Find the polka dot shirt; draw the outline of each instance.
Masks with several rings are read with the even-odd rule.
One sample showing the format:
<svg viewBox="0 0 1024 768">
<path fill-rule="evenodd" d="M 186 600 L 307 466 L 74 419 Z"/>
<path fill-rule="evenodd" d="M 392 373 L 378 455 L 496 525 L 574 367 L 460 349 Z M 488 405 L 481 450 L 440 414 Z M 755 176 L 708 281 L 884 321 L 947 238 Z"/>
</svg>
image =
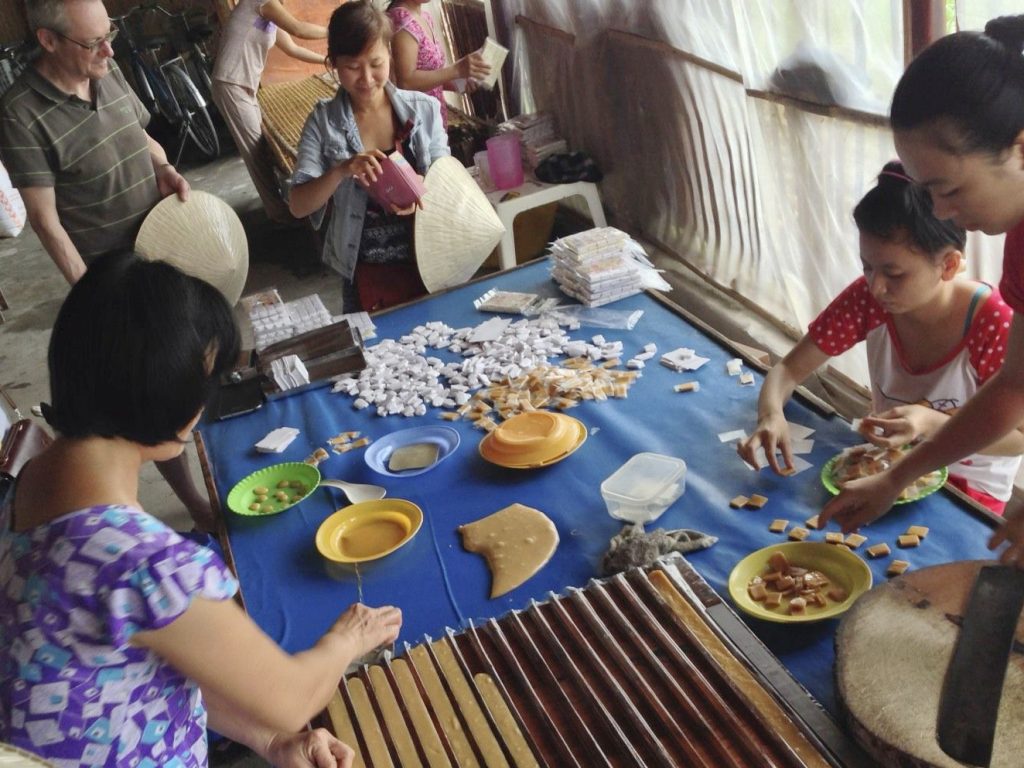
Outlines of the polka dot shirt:
<svg viewBox="0 0 1024 768">
<path fill-rule="evenodd" d="M 885 325 L 884 331 L 891 335 L 888 324 L 891 317 L 873 297 L 865 278 L 860 277 L 850 285 L 810 324 L 808 333 L 821 350 L 831 356 L 839 355 L 867 338 L 872 331 Z M 964 342 L 968 353 L 967 357 L 978 385 L 988 380 L 1002 364 L 1013 312 L 997 291 L 992 291 L 986 301 L 976 309 L 974 319 Z M 954 351 L 940 366 L 953 363 L 958 357 Z M 872 371 L 872 380 L 876 378 L 877 371 Z M 898 348 L 898 341 L 889 340 Z"/>
</svg>

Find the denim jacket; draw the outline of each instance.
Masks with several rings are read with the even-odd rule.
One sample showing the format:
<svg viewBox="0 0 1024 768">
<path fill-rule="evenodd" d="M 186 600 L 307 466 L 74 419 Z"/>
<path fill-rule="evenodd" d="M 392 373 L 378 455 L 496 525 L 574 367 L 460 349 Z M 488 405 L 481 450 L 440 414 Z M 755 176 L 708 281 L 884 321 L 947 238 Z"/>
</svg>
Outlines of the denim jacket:
<svg viewBox="0 0 1024 768">
<path fill-rule="evenodd" d="M 348 94 L 340 88 L 335 97 L 316 104 L 304 126 L 299 143 L 296 166 L 290 181 L 293 186 L 318 178 L 330 169 L 364 150 Z M 334 206 L 325 239 L 322 261 L 347 279 L 352 279 L 356 265 L 366 211 L 367 193 L 353 178 L 345 178 L 332 195 Z M 388 82 L 385 89 L 399 124 L 404 125 L 411 123 L 410 146 L 413 157 L 407 158 L 415 168 L 428 168 L 438 158 L 450 154 L 437 100 L 421 92 L 398 89 Z M 310 216 L 314 226 L 320 228 L 326 210 L 326 205 Z"/>
</svg>

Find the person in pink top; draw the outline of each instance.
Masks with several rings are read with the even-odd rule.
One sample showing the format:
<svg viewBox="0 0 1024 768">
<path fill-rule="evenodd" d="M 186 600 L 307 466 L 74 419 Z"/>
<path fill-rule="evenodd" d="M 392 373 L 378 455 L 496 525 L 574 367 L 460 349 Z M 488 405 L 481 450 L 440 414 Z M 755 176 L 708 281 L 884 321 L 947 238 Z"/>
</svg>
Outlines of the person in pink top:
<svg viewBox="0 0 1024 768">
<path fill-rule="evenodd" d="M 902 460 L 885 472 L 845 484 L 843 491 L 822 509 L 821 523 L 834 518 L 845 531 L 853 531 L 886 513 L 902 489 L 929 471 L 954 462 L 1017 430 L 1024 421 L 1024 55 L 1024 15 L 993 19 L 982 32 L 961 32 L 938 39 L 912 61 L 895 89 L 890 116 L 896 149 L 909 175 L 930 193 L 936 216 L 991 235 L 1006 233 L 1000 292 L 1013 311 L 1003 366 L 942 428 L 925 438 Z M 993 535 L 988 545 L 994 549 L 1009 540 L 999 560 L 1024 569 L 1024 514 L 1015 515 Z"/>
<path fill-rule="evenodd" d="M 421 91 L 435 97 L 440 102 L 443 125 L 447 128 L 447 109 L 443 90 L 474 90 L 476 81 L 486 77 L 491 71 L 477 51 L 468 55 L 451 65 L 445 66 L 445 53 L 430 13 L 421 7 L 430 0 L 395 0 L 388 5 L 387 13 L 393 24 L 394 34 L 392 41 L 395 81 L 400 88 Z"/>
<path fill-rule="evenodd" d="M 991 378 L 1002 365 L 1012 312 L 989 285 L 958 277 L 967 233 L 961 227 L 935 218 L 927 192 L 913 183 L 899 163 L 891 162 L 878 175 L 878 182 L 854 208 L 864 274 L 852 283 L 810 324 L 808 332 L 785 358 L 768 373 L 759 399 L 758 424 L 753 435 L 737 447 L 741 457 L 759 469 L 758 448 L 764 448 L 766 461 L 777 472 L 784 471 L 775 452 L 781 451 L 785 467 L 792 467 L 791 443 L 783 408 L 796 386 L 833 356 L 838 355 L 862 341 L 866 343 L 874 413 L 862 420 L 860 431 L 867 440 L 879 446 L 901 447 L 933 434 Z M 999 515 L 1010 496 L 1024 446 L 1024 435 L 1015 431 L 951 467 L 949 481 Z"/>
</svg>

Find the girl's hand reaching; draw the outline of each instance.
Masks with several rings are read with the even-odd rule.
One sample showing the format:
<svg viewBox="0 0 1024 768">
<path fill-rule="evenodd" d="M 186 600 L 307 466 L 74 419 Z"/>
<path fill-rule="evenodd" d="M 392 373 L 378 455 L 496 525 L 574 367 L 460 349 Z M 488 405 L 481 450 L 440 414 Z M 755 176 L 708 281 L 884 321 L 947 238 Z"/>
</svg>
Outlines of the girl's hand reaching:
<svg viewBox="0 0 1024 768">
<path fill-rule="evenodd" d="M 944 421 L 944 414 L 922 405 L 911 404 L 896 407 L 877 414 L 872 414 L 861 420 L 859 431 L 867 440 L 877 446 L 889 448 L 901 448 L 934 431 Z"/>
<path fill-rule="evenodd" d="M 758 448 L 763 448 L 767 462 L 776 473 L 782 473 L 784 468 L 792 469 L 793 461 L 788 424 L 782 412 L 761 419 L 756 428 L 753 435 L 738 443 L 737 452 L 741 458 L 756 470 L 761 469 L 757 459 Z M 779 464 L 777 453 L 780 449 L 783 455 L 784 467 Z"/>
<path fill-rule="evenodd" d="M 818 517 L 820 527 L 824 528 L 828 521 L 834 518 L 844 533 L 853 532 L 882 516 L 891 508 L 905 485 L 898 482 L 890 469 L 871 476 L 843 483 L 841 493 L 827 503 Z"/>
<path fill-rule="evenodd" d="M 375 649 L 393 642 L 398 636 L 402 621 L 401 612 L 397 607 L 387 606 L 372 608 L 357 602 L 350 606 L 334 623 L 328 633 L 339 636 L 349 647 L 354 658 L 358 658 Z"/>
<path fill-rule="evenodd" d="M 1011 545 L 999 555 L 999 561 L 1005 565 L 1014 565 L 1020 569 L 1024 569 L 1024 512 L 1019 512 L 998 528 L 990 539 L 988 545 L 989 549 L 995 549 L 1004 542 L 1009 541 Z"/>
</svg>

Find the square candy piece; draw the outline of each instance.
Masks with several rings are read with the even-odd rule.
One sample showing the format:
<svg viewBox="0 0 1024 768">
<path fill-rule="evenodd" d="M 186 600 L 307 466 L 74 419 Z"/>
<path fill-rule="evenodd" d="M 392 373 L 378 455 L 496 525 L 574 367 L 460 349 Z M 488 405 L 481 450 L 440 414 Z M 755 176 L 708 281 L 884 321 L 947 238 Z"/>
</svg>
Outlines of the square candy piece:
<svg viewBox="0 0 1024 768">
<path fill-rule="evenodd" d="M 731 508 L 737 509 L 741 508 L 748 504 L 749 500 L 747 496 L 739 495 L 732 499 L 729 503 Z"/>
<path fill-rule="evenodd" d="M 817 530 L 821 528 L 818 516 L 816 515 L 805 521 L 806 527 L 810 529 Z"/>
<path fill-rule="evenodd" d="M 867 541 L 867 537 L 860 534 L 854 534 L 856 533 L 847 535 L 844 543 L 851 548 L 855 549 Z"/>
<path fill-rule="evenodd" d="M 928 535 L 929 529 L 927 526 L 913 525 L 908 527 L 905 535 L 912 535 L 916 536 L 920 539 L 924 539 Z"/>
<path fill-rule="evenodd" d="M 910 534 L 899 535 L 897 543 L 900 548 L 911 548 L 919 546 L 920 542 L 920 538 L 916 535 Z"/>
<path fill-rule="evenodd" d="M 784 532 L 788 524 L 788 520 L 780 519 L 775 519 L 769 526 L 769 530 L 774 533 L 779 533 Z"/>
<path fill-rule="evenodd" d="M 897 576 L 903 574 L 910 566 L 909 562 L 901 560 L 893 560 L 890 564 L 886 572 L 888 576 Z"/>
<path fill-rule="evenodd" d="M 883 542 L 867 548 L 866 552 L 871 558 L 875 559 L 887 556 L 892 553 L 891 552 L 889 545 Z"/>
<path fill-rule="evenodd" d="M 432 443 L 416 443 L 395 449 L 391 454 L 388 461 L 388 470 L 393 471 L 399 471 L 409 469 L 419 469 L 433 465 L 437 461 L 439 453 L 439 445 Z"/>
<path fill-rule="evenodd" d="M 836 532 L 829 532 L 825 534 L 825 539 L 826 543 L 839 545 L 844 543 L 844 538 L 842 533 Z"/>
<path fill-rule="evenodd" d="M 762 509 L 768 501 L 768 498 L 759 494 L 752 494 L 746 502 L 746 507 L 754 509 Z"/>
<path fill-rule="evenodd" d="M 789 533 L 789 538 L 796 541 L 802 541 L 806 539 L 809 534 L 809 530 L 799 527 L 794 527 Z"/>
</svg>

